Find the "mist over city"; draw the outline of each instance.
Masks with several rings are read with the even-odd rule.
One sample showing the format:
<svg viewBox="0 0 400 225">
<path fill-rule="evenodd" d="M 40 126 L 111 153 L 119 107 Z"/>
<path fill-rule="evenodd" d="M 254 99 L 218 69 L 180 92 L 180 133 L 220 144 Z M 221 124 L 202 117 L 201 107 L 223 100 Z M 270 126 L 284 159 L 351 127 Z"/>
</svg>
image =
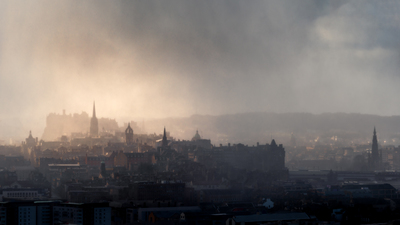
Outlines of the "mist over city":
<svg viewBox="0 0 400 225">
<path fill-rule="evenodd" d="M 209 0 L 177 0 L 159 1 L 149 0 L 21 1 L 1 0 L 0 8 L 0 224 L 300 224 L 400 224 L 400 106 L 399 102 L 400 64 L 400 2 L 392 0 L 273 0 L 269 1 Z"/>
</svg>

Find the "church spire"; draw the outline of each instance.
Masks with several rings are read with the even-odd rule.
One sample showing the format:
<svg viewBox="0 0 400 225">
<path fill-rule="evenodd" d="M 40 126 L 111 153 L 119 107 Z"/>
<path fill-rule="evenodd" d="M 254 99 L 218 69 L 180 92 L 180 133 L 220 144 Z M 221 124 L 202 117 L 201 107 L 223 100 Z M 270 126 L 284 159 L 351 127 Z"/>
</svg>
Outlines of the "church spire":
<svg viewBox="0 0 400 225">
<path fill-rule="evenodd" d="M 164 126 L 164 131 L 162 141 L 162 147 L 167 147 L 168 146 L 168 142 L 166 134 L 166 129 Z"/>
<path fill-rule="evenodd" d="M 376 129 L 374 126 L 373 139 L 372 143 L 373 141 L 372 145 L 373 144 L 372 148 L 374 148 L 375 144 L 377 147 L 377 140 Z"/>
<path fill-rule="evenodd" d="M 95 104 L 95 102 L 94 100 L 93 107 L 93 112 L 92 117 L 96 118 Z"/>
<path fill-rule="evenodd" d="M 378 148 L 378 142 L 376 133 L 376 129 L 374 126 L 373 138 L 372 142 L 371 157 L 371 161 L 370 163 L 372 167 L 371 169 L 375 170 L 379 168 L 381 163 L 381 159 Z"/>
<path fill-rule="evenodd" d="M 93 106 L 93 115 L 90 121 L 90 136 L 93 137 L 97 137 L 98 135 L 98 119 L 96 118 L 95 103 L 94 101 Z"/>
</svg>

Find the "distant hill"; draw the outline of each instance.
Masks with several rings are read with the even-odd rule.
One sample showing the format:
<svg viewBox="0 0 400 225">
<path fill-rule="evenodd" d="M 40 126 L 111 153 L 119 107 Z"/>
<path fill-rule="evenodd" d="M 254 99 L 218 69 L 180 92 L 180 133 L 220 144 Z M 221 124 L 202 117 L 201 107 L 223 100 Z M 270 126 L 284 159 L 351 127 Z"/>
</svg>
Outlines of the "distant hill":
<svg viewBox="0 0 400 225">
<path fill-rule="evenodd" d="M 386 140 L 388 144 L 391 140 L 395 140 L 394 144 L 400 144 L 400 116 L 382 116 L 351 113 L 326 113 L 322 114 L 300 113 L 275 113 L 260 112 L 256 113 L 246 113 L 214 116 L 204 115 L 194 115 L 189 117 L 177 118 L 169 118 L 144 121 L 145 131 L 148 133 L 162 133 L 164 126 L 171 135 L 177 139 L 183 139 L 187 140 L 192 138 L 198 129 L 202 138 L 211 139 L 213 144 L 241 143 L 250 145 L 254 145 L 259 141 L 261 145 L 270 142 L 272 137 L 279 143 L 286 145 L 289 143 L 291 132 L 295 136 L 299 145 L 305 145 L 315 140 L 322 142 L 336 137 L 338 141 L 347 144 L 356 141 L 363 143 L 371 141 L 374 126 L 376 126 L 380 143 Z M 47 140 L 53 140 L 64 134 L 70 135 L 72 131 L 86 133 L 89 129 L 90 118 L 87 113 L 83 112 L 81 114 L 63 115 L 53 113 L 48 115 L 46 122 L 46 127 L 43 134 L 42 139 Z M 117 130 L 121 130 L 115 120 L 104 118 L 99 118 L 99 128 L 110 131 Z M 140 130 L 134 128 L 134 133 L 140 133 Z"/>
<path fill-rule="evenodd" d="M 277 139 L 278 143 L 289 143 L 291 132 L 300 142 L 307 142 L 316 138 L 329 138 L 336 136 L 338 140 L 347 141 L 355 140 L 366 141 L 371 139 L 374 126 L 376 126 L 379 139 L 399 139 L 400 135 L 400 116 L 382 116 L 351 113 L 326 113 L 322 114 L 300 113 L 274 113 L 261 112 L 257 113 L 246 113 L 227 115 L 214 116 L 200 115 L 195 115 L 185 118 L 170 118 L 146 121 L 145 126 L 146 131 L 152 133 L 152 132 L 161 133 L 164 125 L 174 138 L 189 139 L 195 134 L 197 128 L 200 134 L 203 138 L 211 139 L 213 144 L 242 143 L 252 145 L 257 142 L 264 143 L 270 142 L 271 138 Z"/>
</svg>

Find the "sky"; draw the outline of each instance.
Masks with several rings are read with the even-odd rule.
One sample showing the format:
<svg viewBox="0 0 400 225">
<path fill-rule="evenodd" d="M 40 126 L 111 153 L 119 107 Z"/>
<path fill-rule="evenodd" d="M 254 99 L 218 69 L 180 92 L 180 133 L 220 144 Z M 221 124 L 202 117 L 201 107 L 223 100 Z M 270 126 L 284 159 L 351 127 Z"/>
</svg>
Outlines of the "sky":
<svg viewBox="0 0 400 225">
<path fill-rule="evenodd" d="M 46 115 L 53 112 L 61 113 L 64 108 L 67 113 L 91 112 L 93 101 L 96 101 L 97 117 L 115 118 L 119 122 L 143 119 L 189 116 L 193 114 L 216 115 L 249 112 L 308 112 L 313 113 L 336 112 L 394 115 L 400 115 L 399 93 L 400 1 L 342 0 L 291 0 L 251 1 L 229 0 L 171 0 L 167 1 L 139 0 L 58 0 L 1 0 L 0 5 L 0 131 L 4 131 L 10 124 L 19 123 L 23 129 L 40 131 L 44 128 Z"/>
</svg>

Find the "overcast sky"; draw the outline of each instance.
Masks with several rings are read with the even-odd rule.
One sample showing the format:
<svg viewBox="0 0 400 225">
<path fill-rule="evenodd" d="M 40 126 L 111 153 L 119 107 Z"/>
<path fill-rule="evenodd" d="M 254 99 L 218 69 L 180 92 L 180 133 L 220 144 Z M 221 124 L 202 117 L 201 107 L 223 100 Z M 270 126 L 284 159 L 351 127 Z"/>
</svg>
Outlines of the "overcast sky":
<svg viewBox="0 0 400 225">
<path fill-rule="evenodd" d="M 254 1 L 228 0 L 224 1 L 204 0 L 133 1 L 129 0 L 57 0 L 1 0 L 0 5 L 0 124 L 16 119 L 31 129 L 42 129 L 45 124 L 45 116 L 52 112 L 62 113 L 63 108 L 69 113 L 91 112 L 92 102 L 96 100 L 97 116 L 115 118 L 120 122 L 129 119 L 189 116 L 193 114 L 219 114 L 262 111 L 275 112 L 352 112 L 385 115 L 400 115 L 399 46 L 400 38 L 400 2 L 359 0 L 351 1 L 298 0 Z"/>
</svg>

